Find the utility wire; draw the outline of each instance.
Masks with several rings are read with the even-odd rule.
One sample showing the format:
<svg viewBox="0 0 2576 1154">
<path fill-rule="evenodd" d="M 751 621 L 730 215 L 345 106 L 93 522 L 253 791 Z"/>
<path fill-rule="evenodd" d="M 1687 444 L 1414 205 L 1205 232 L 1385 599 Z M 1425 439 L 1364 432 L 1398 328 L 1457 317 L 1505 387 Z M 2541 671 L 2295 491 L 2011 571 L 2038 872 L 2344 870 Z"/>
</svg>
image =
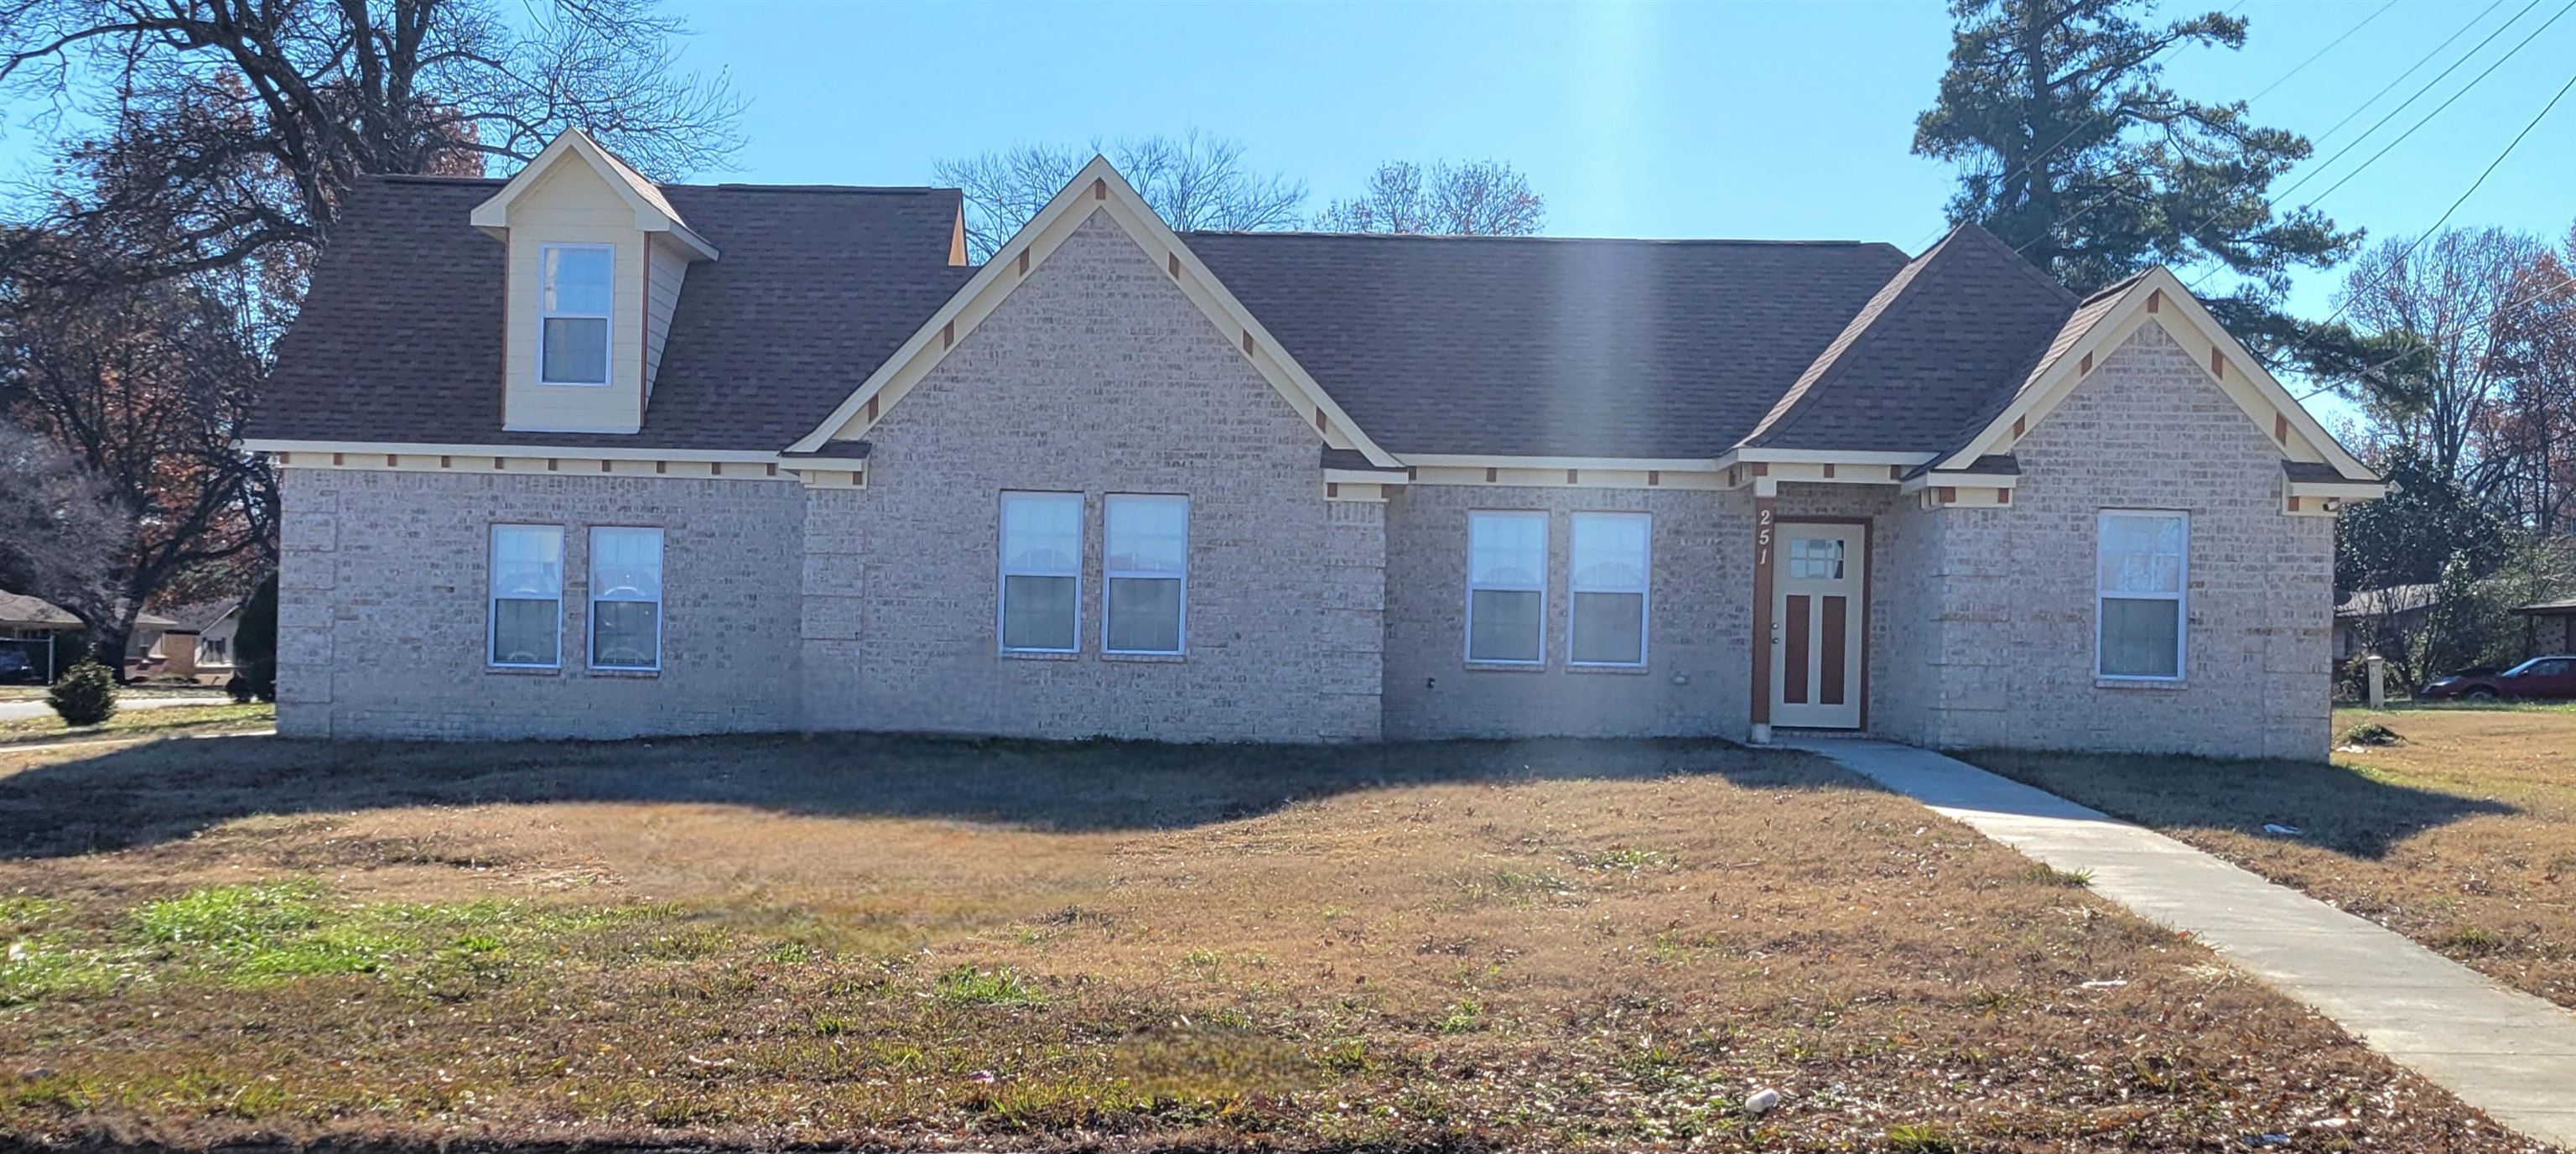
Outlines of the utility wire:
<svg viewBox="0 0 2576 1154">
<path fill-rule="evenodd" d="M 2554 23 L 2576 8 L 2576 0 L 2571 1 L 2560 9 L 2516 46 L 2475 78 L 2471 82 L 2390 142 L 2361 165 L 2348 173 L 2315 197 L 2306 202 L 2307 207 L 2317 204 L 2364 171 L 2468 93 Z M 2522 138 L 2518 135 L 2513 143 L 2518 144 Z M 2557 100 L 2553 99 L 2550 104 L 2553 108 Z M 2542 115 L 2546 115 L 2548 109 L 2544 108 Z"/>
<path fill-rule="evenodd" d="M 2277 205 L 2317 176 L 2333 166 L 2415 102 L 2431 91 L 2450 75 L 2471 60 L 2488 45 L 2527 14 L 2538 7 L 2544 0 L 2531 0 L 2528 4 L 2499 26 L 2450 65 L 2342 148 L 2275 195 L 2272 202 Z M 2510 51 L 2505 58 L 2510 59 Z"/>
<path fill-rule="evenodd" d="M 2395 6 L 2398 0 L 2389 0 L 2387 2 L 2269 85 L 2246 100 L 2248 104 L 2258 101 L 2290 80 L 2339 45 Z M 2494 0 L 2499 5 L 2503 0 Z"/>
<path fill-rule="evenodd" d="M 2489 4 L 2434 47 L 2407 69 L 2315 138 L 2311 144 L 2321 146 L 2337 132 L 2430 62 L 2495 9 L 2503 4 L 2505 0 L 2490 0 Z"/>
</svg>

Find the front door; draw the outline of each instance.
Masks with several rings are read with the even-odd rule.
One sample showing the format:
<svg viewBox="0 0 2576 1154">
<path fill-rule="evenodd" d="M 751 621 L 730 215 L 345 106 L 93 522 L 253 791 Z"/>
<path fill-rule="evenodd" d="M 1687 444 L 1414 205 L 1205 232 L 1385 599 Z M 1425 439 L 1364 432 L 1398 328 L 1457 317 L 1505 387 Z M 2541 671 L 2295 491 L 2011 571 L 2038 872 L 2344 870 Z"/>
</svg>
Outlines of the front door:
<svg viewBox="0 0 2576 1154">
<path fill-rule="evenodd" d="M 1867 530 L 1862 524 L 1781 522 L 1774 552 L 1772 623 L 1772 724 L 1783 727 L 1856 729 L 1862 727 Z"/>
</svg>

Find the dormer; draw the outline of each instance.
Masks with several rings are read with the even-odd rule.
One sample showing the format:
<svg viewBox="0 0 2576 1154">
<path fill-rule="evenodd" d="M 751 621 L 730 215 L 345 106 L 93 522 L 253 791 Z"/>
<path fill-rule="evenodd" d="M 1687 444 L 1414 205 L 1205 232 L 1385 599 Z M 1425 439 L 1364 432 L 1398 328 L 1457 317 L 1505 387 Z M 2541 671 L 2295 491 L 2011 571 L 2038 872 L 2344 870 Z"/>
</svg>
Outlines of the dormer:
<svg viewBox="0 0 2576 1154">
<path fill-rule="evenodd" d="M 504 428 L 514 431 L 632 434 L 642 425 L 672 315 L 689 264 L 717 259 L 716 249 L 690 228 L 659 188 L 575 128 L 559 135 L 494 196 L 473 210 L 470 222 L 507 245 L 504 298 Z"/>
</svg>

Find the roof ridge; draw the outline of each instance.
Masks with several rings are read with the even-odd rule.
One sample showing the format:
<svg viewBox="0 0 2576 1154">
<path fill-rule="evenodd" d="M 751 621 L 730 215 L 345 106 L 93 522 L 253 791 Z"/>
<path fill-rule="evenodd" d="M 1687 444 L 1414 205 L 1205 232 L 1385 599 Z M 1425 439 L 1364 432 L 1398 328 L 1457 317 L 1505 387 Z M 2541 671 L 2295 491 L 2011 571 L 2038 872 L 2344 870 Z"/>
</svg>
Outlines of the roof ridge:
<svg viewBox="0 0 2576 1154">
<path fill-rule="evenodd" d="M 1815 408 L 1812 402 L 1857 353 L 1884 331 L 1885 325 L 1922 286 L 1940 277 L 1942 260 L 1958 231 L 1954 231 L 1899 270 L 1846 322 L 1861 327 L 1847 342 L 1838 337 L 1818 353 L 1818 361 L 1791 383 L 1771 412 L 1738 442 L 1738 446 L 1751 446 L 1782 434 Z M 1882 304 L 1880 293 L 1890 293 Z"/>
<path fill-rule="evenodd" d="M 2021 254 L 2019 249 L 2007 245 L 1990 231 L 1971 221 L 1963 221 L 1952 230 L 1953 237 L 1967 232 L 1987 246 L 2002 252 L 2008 264 L 2018 269 L 2027 277 L 2045 288 L 2071 305 L 2080 304 L 2082 298 Z"/>
</svg>

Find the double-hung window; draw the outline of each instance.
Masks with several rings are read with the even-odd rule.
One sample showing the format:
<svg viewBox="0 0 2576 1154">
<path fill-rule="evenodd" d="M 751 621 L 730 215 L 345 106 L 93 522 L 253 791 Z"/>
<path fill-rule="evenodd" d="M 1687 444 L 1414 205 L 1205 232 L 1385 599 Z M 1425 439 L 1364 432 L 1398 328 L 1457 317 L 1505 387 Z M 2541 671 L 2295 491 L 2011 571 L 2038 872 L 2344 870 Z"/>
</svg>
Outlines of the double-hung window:
<svg viewBox="0 0 2576 1154">
<path fill-rule="evenodd" d="M 661 664 L 663 531 L 655 528 L 595 527 L 590 532 L 590 665 L 598 669 L 658 670 Z"/>
<path fill-rule="evenodd" d="M 1080 493 L 1004 492 L 1000 500 L 1000 646 L 1004 651 L 1072 653 L 1078 649 L 1084 503 Z"/>
<path fill-rule="evenodd" d="M 1548 518 L 1545 512 L 1472 511 L 1469 516 L 1467 627 L 1467 661 L 1538 665 L 1543 660 Z"/>
<path fill-rule="evenodd" d="M 2188 519 L 2181 511 L 2103 510 L 2099 518 L 2097 566 L 2097 674 L 2102 678 L 2134 680 L 2178 680 L 2183 676 L 2186 611 Z"/>
<path fill-rule="evenodd" d="M 561 600 L 564 534 L 560 526 L 496 524 L 490 530 L 488 661 L 495 667 L 555 668 L 560 665 Z"/>
<path fill-rule="evenodd" d="M 1645 663 L 1650 557 L 1650 517 L 1643 513 L 1578 512 L 1571 515 L 1570 615 L 1569 660 L 1573 665 L 1638 666 Z"/>
<path fill-rule="evenodd" d="M 1104 505 L 1104 574 L 1106 589 L 1103 649 L 1107 653 L 1144 654 L 1179 654 L 1184 649 L 1188 538 L 1188 499 L 1183 495 L 1107 495 Z"/>
<path fill-rule="evenodd" d="M 613 296 L 613 248 L 605 245 L 544 245 L 540 250 L 539 382 L 544 384 L 605 385 L 609 379 L 610 322 Z"/>
</svg>

